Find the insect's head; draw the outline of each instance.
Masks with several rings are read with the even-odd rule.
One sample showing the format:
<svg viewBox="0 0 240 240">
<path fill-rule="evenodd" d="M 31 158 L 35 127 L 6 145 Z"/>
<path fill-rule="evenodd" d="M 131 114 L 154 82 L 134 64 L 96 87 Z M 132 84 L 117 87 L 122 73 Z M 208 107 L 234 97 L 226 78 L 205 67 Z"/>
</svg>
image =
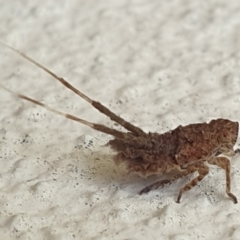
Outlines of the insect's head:
<svg viewBox="0 0 240 240">
<path fill-rule="evenodd" d="M 210 122 L 213 124 L 216 131 L 217 140 L 220 146 L 226 151 L 232 150 L 234 146 L 236 143 L 238 136 L 238 132 L 239 124 L 238 122 L 234 122 L 226 119 L 217 119 Z"/>
</svg>

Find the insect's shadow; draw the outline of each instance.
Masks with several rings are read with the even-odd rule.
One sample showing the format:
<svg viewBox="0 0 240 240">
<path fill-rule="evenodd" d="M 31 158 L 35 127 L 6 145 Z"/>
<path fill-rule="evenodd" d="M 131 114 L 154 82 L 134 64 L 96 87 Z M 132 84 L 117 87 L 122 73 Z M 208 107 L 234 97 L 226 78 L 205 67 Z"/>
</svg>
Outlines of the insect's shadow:
<svg viewBox="0 0 240 240">
<path fill-rule="evenodd" d="M 81 138 L 81 143 L 75 146 L 74 155 L 78 155 L 79 160 L 77 166 L 82 170 L 84 169 L 85 174 L 89 180 L 92 180 L 94 184 L 100 188 L 112 186 L 117 186 L 118 189 L 121 189 L 128 194 L 133 195 L 137 194 L 145 187 L 159 180 L 168 178 L 174 175 L 174 172 L 169 174 L 159 176 L 157 175 L 144 178 L 134 174 L 128 174 L 128 172 L 123 164 L 116 165 L 113 159 L 114 157 L 114 152 L 111 151 L 109 147 L 103 144 L 99 144 L 97 139 L 88 136 L 84 136 L 84 142 Z M 167 186 L 163 189 L 168 189 L 169 194 L 178 191 L 179 183 L 181 187 L 188 179 L 181 179 L 176 182 L 180 182 L 176 185 L 173 183 L 171 189 Z M 157 189 L 156 191 L 157 195 L 159 192 Z M 159 189 L 161 192 L 164 190 Z"/>
</svg>

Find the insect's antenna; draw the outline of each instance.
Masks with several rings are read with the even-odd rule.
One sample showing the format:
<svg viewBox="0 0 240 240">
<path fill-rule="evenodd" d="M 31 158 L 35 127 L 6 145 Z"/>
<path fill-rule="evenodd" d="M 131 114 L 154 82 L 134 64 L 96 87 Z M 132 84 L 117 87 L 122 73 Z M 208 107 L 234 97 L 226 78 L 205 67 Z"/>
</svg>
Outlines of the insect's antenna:
<svg viewBox="0 0 240 240">
<path fill-rule="evenodd" d="M 112 120 L 116 122 L 122 126 L 126 129 L 138 136 L 140 135 L 144 135 L 146 134 L 144 131 L 128 122 L 111 111 L 106 107 L 99 102 L 93 100 L 84 94 L 73 86 L 63 78 L 58 76 L 54 73 L 42 65 L 31 58 L 20 51 L 8 45 L 1 42 L 0 43 L 3 45 L 17 53 L 21 55 L 21 56 L 29 61 L 49 74 L 61 83 L 66 87 L 88 102 L 94 107 L 101 112 L 107 116 Z"/>
<path fill-rule="evenodd" d="M 67 118 L 85 125 L 91 128 L 96 130 L 113 136 L 117 138 L 123 139 L 127 139 L 128 138 L 128 134 L 124 133 L 114 129 L 112 129 L 100 124 L 96 124 L 77 117 L 76 117 L 73 115 L 61 112 L 57 110 L 52 108 L 45 104 L 41 102 L 31 98 L 22 94 L 17 93 L 12 91 L 1 84 L 0 83 L 0 87 L 1 87 L 12 94 L 15 95 L 20 98 L 33 103 L 42 107 L 56 114 L 63 116 Z"/>
</svg>

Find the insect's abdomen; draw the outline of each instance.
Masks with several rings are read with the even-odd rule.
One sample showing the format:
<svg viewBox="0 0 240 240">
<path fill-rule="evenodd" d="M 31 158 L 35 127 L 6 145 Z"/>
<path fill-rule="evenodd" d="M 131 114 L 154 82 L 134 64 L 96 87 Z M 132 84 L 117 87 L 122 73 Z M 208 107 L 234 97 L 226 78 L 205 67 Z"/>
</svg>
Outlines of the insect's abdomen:
<svg viewBox="0 0 240 240">
<path fill-rule="evenodd" d="M 125 163 L 126 167 L 129 172 L 134 172 L 144 177 L 151 175 L 163 173 L 168 172 L 178 167 L 175 160 L 175 153 L 177 149 L 178 145 L 176 139 L 172 136 L 171 131 L 163 134 L 149 133 L 147 137 L 131 137 L 128 141 L 119 139 L 110 140 L 109 145 L 117 152 L 114 158 L 116 164 Z"/>
</svg>

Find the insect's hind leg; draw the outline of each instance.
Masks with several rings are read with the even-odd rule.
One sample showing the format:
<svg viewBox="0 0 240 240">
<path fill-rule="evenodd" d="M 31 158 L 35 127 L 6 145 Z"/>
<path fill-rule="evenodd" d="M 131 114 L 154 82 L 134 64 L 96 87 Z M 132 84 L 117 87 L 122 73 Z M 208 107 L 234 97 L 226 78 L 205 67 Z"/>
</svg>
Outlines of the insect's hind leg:
<svg viewBox="0 0 240 240">
<path fill-rule="evenodd" d="M 210 164 L 219 166 L 221 168 L 225 170 L 226 174 L 226 192 L 231 199 L 232 199 L 235 204 L 238 202 L 236 197 L 235 195 L 231 193 L 231 185 L 230 168 L 230 160 L 225 157 L 217 157 L 208 161 Z"/>
<path fill-rule="evenodd" d="M 190 166 L 189 168 L 185 170 L 180 173 L 169 179 L 166 179 L 158 181 L 146 187 L 139 192 L 140 195 L 144 194 L 142 193 L 147 193 L 152 190 L 154 190 L 160 187 L 162 187 L 166 184 L 170 184 L 174 181 L 180 178 L 188 175 L 193 173 L 198 170 L 197 169 L 195 166 Z"/>
<path fill-rule="evenodd" d="M 180 190 L 178 195 L 177 200 L 177 201 L 175 202 L 180 203 L 180 200 L 183 193 L 190 190 L 192 188 L 197 185 L 197 183 L 201 181 L 209 172 L 209 170 L 208 166 L 207 166 L 203 164 L 198 164 L 200 165 L 195 165 L 197 168 L 197 170 L 199 174 L 197 177 L 192 180 L 187 184 Z"/>
</svg>

